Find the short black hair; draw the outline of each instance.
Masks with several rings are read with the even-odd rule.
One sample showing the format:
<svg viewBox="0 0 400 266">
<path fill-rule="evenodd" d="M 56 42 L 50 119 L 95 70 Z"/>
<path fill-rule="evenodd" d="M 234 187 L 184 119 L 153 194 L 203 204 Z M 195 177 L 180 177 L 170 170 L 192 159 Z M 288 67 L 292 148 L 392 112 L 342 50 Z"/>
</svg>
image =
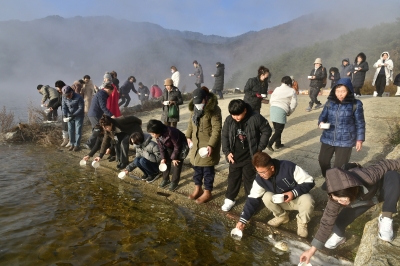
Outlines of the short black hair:
<svg viewBox="0 0 400 266">
<path fill-rule="evenodd" d="M 243 113 L 246 110 L 247 106 L 245 102 L 243 100 L 239 99 L 233 99 L 235 100 L 231 100 L 228 106 L 229 113 L 232 115 L 239 115 Z"/>
<path fill-rule="evenodd" d="M 79 79 L 78 82 L 83 85 L 84 84 L 86 83 L 81 79 Z"/>
<path fill-rule="evenodd" d="M 357 197 L 360 190 L 360 187 L 356 186 L 354 187 L 350 187 L 340 190 L 334 191 L 330 193 L 329 194 L 330 198 L 333 195 L 337 197 L 348 197 L 350 200 L 350 202 L 354 201 Z"/>
<path fill-rule="evenodd" d="M 41 84 L 37 85 L 37 90 L 40 90 L 43 86 L 44 85 Z"/>
<path fill-rule="evenodd" d="M 86 75 L 82 78 L 85 79 L 89 79 L 90 81 L 91 77 L 88 75 Z"/>
<path fill-rule="evenodd" d="M 284 76 L 281 81 L 283 83 L 289 86 L 293 85 L 292 84 L 292 78 L 291 80 L 290 76 Z"/>
<path fill-rule="evenodd" d="M 130 143 L 132 144 L 136 144 L 136 145 L 140 144 L 144 142 L 144 134 L 141 132 L 135 132 L 130 135 Z"/>
<path fill-rule="evenodd" d="M 157 134 L 162 134 L 162 133 L 166 127 L 161 121 L 153 119 L 149 120 L 149 121 L 147 125 L 147 132 Z"/>
<path fill-rule="evenodd" d="M 67 85 L 61 80 L 57 80 L 55 83 L 55 87 L 58 88 L 62 88 Z"/>
<path fill-rule="evenodd" d="M 137 82 L 136 81 L 135 77 L 133 76 L 129 76 L 128 80 L 133 79 L 133 83 Z"/>
<path fill-rule="evenodd" d="M 107 84 L 103 87 L 106 89 L 113 90 L 114 88 L 111 84 Z"/>
<path fill-rule="evenodd" d="M 114 124 L 114 119 L 111 118 L 111 117 L 104 114 L 103 115 L 99 121 L 99 123 L 102 127 L 107 126 L 113 126 Z"/>
</svg>

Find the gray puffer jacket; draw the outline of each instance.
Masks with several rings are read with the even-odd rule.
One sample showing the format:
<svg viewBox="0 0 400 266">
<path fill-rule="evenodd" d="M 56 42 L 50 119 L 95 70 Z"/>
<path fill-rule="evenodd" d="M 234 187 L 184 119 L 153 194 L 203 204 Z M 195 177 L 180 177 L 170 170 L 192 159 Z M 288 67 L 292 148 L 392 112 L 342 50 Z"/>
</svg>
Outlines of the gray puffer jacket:
<svg viewBox="0 0 400 266">
<path fill-rule="evenodd" d="M 144 136 L 144 141 L 142 144 L 138 145 L 134 145 L 134 146 L 136 150 L 136 158 L 138 158 L 142 157 L 154 163 L 160 163 L 161 159 L 159 148 L 156 142 L 152 141 L 152 138 L 150 134 L 145 133 Z M 126 168 L 129 172 L 136 168 L 136 166 L 132 161 Z"/>
</svg>

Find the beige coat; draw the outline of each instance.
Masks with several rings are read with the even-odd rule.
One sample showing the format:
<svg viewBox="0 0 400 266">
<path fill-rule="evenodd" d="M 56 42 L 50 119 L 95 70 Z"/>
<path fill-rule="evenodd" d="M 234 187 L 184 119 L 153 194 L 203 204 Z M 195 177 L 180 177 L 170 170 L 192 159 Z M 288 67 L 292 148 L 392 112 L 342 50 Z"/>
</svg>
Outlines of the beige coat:
<svg viewBox="0 0 400 266">
<path fill-rule="evenodd" d="M 88 80 L 83 86 L 81 92 L 82 96 L 84 100 L 84 111 L 86 114 L 89 110 L 90 106 L 93 96 L 95 88 L 91 80 Z"/>
</svg>

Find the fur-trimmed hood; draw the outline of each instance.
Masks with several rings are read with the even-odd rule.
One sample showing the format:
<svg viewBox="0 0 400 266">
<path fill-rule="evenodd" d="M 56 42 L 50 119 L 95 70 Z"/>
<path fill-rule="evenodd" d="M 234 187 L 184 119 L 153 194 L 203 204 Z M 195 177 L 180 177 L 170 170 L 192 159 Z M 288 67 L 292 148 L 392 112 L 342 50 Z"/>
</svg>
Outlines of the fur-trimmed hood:
<svg viewBox="0 0 400 266">
<path fill-rule="evenodd" d="M 366 55 L 362 52 L 358 54 L 355 58 L 354 62 L 356 65 L 358 61 L 357 60 L 358 57 L 361 57 L 362 58 L 362 62 L 361 63 L 365 62 L 366 60 Z"/>
<path fill-rule="evenodd" d="M 390 55 L 389 52 L 385 51 L 381 53 L 380 59 L 383 60 L 383 54 L 385 54 L 385 52 L 388 56 L 386 60 L 389 60 L 390 59 Z"/>
<path fill-rule="evenodd" d="M 218 100 L 216 95 L 210 92 L 209 92 L 207 96 L 206 105 L 205 103 L 204 109 L 204 113 L 211 113 L 215 110 L 214 109 L 218 104 Z M 189 102 L 188 107 L 189 111 L 193 112 L 194 110 L 194 108 L 193 99 Z"/>
</svg>

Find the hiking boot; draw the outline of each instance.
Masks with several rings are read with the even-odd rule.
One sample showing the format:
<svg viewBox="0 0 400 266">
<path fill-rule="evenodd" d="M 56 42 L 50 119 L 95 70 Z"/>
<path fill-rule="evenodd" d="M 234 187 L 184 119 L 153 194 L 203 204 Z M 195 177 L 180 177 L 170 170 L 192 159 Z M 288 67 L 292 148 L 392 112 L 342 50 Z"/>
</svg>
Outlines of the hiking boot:
<svg viewBox="0 0 400 266">
<path fill-rule="evenodd" d="M 281 145 L 275 144 L 274 147 L 275 149 L 279 149 L 284 147 L 284 144 L 279 144 Z"/>
<path fill-rule="evenodd" d="M 220 208 L 224 211 L 230 211 L 233 206 L 235 205 L 235 201 L 233 201 L 229 199 L 226 198 L 224 201 L 224 205 Z"/>
<path fill-rule="evenodd" d="M 171 191 L 171 192 L 176 190 L 178 186 L 178 183 L 172 182 L 171 182 L 169 186 L 168 190 Z"/>
<path fill-rule="evenodd" d="M 198 205 L 199 204 L 205 203 L 211 200 L 212 199 L 212 195 L 210 190 L 204 190 L 204 193 L 195 201 Z"/>
<path fill-rule="evenodd" d="M 152 183 L 156 180 L 161 176 L 161 173 L 157 173 L 157 174 L 149 176 L 146 180 L 147 183 Z"/>
<path fill-rule="evenodd" d="M 323 105 L 321 104 L 317 104 L 314 108 L 314 110 L 318 109 L 323 107 Z"/>
<path fill-rule="evenodd" d="M 166 179 L 162 180 L 162 181 L 159 186 L 161 188 L 163 188 L 167 186 L 171 183 L 169 179 Z"/>
<path fill-rule="evenodd" d="M 289 216 L 286 212 L 280 216 L 274 218 L 268 221 L 267 224 L 273 227 L 278 227 L 282 224 L 285 224 L 289 222 Z"/>
<path fill-rule="evenodd" d="M 69 143 L 69 139 L 67 138 L 63 138 L 63 141 L 60 146 L 63 147 L 64 147 Z"/>
<path fill-rule="evenodd" d="M 188 196 L 188 198 L 194 200 L 200 197 L 203 193 L 204 192 L 201 185 L 196 185 L 194 190 L 193 193 Z"/>
<path fill-rule="evenodd" d="M 75 152 L 77 152 L 81 150 L 79 146 L 75 146 L 73 150 Z"/>
<path fill-rule="evenodd" d="M 393 219 L 386 217 L 382 217 L 382 215 L 380 215 L 378 219 L 379 232 L 378 234 L 379 238 L 385 241 L 390 242 L 393 240 L 393 235 L 394 237 L 393 230 L 393 224 L 392 226 Z"/>
<path fill-rule="evenodd" d="M 306 238 L 308 236 L 307 223 L 302 223 L 298 218 L 297 221 L 297 235 L 299 235 L 301 237 Z"/>
<path fill-rule="evenodd" d="M 306 112 L 310 112 L 312 110 L 312 106 L 311 108 L 310 106 L 305 109 Z"/>
<path fill-rule="evenodd" d="M 272 152 L 274 152 L 274 149 L 271 147 L 273 146 L 267 145 L 267 149 L 271 151 Z"/>
<path fill-rule="evenodd" d="M 146 174 L 143 174 L 141 178 L 142 181 L 147 181 L 147 177 L 148 178 L 150 177 Z"/>
<path fill-rule="evenodd" d="M 334 233 L 333 233 L 330 238 L 326 241 L 325 246 L 325 247 L 329 249 L 333 249 L 337 248 L 340 244 L 343 244 L 346 240 L 346 238 L 345 237 L 341 237 Z"/>
<path fill-rule="evenodd" d="M 70 151 L 74 150 L 74 146 L 71 145 L 68 150 L 69 151 Z"/>
<path fill-rule="evenodd" d="M 117 165 L 117 169 L 121 170 L 125 169 L 127 165 L 124 163 L 120 163 Z"/>
<path fill-rule="evenodd" d="M 116 157 L 114 156 L 110 156 L 107 158 L 109 162 L 112 162 L 116 160 Z"/>
</svg>

